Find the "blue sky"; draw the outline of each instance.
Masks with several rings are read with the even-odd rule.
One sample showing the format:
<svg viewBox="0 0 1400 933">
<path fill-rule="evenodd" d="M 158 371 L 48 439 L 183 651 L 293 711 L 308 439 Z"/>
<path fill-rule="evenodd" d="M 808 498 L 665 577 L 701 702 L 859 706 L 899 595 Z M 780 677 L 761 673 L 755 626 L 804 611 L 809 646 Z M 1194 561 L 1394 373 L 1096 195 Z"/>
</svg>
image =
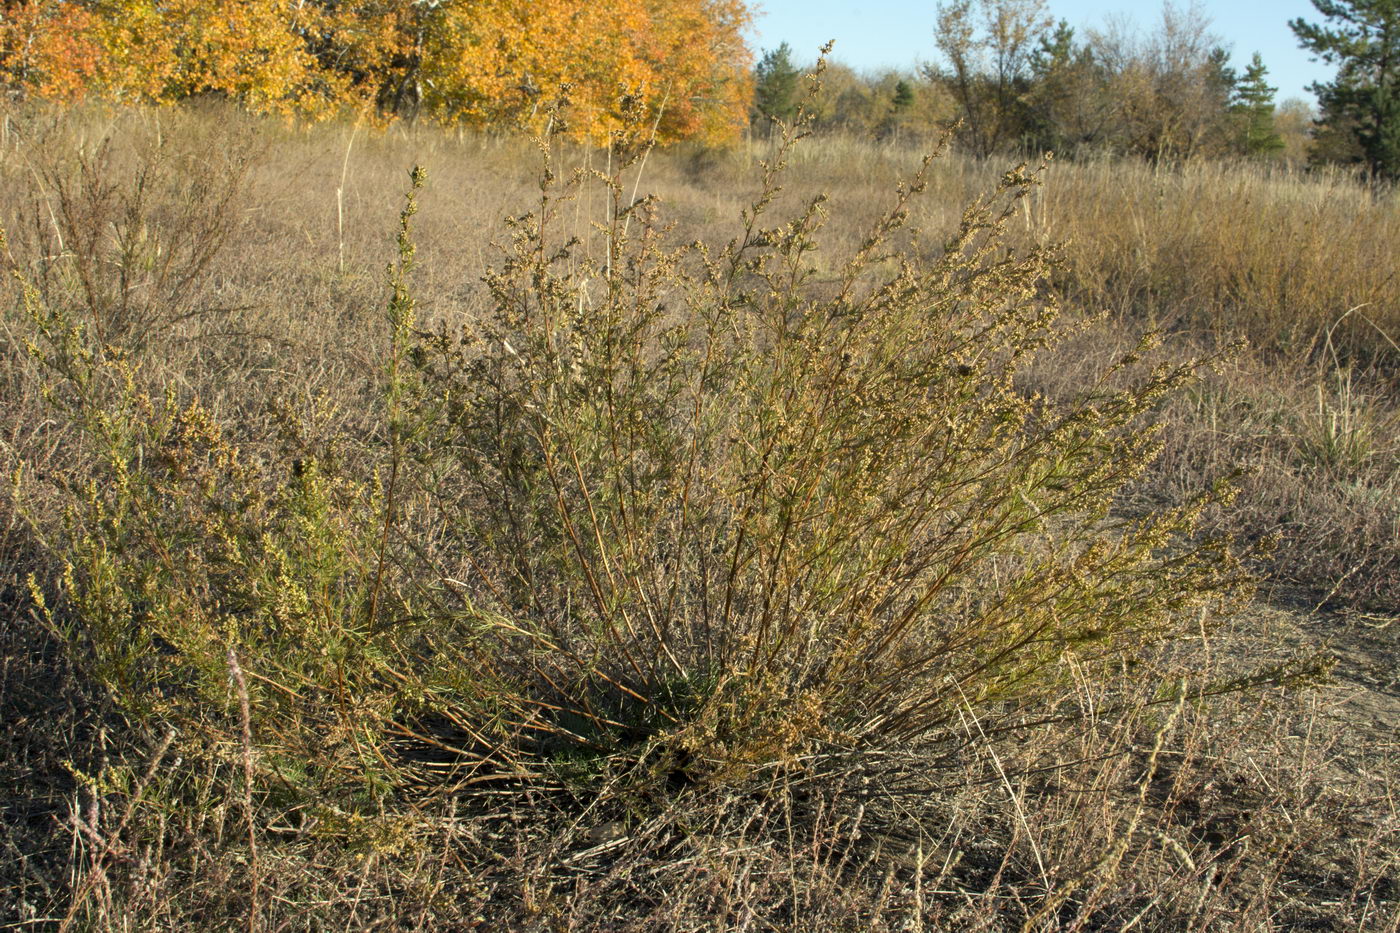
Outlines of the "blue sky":
<svg viewBox="0 0 1400 933">
<path fill-rule="evenodd" d="M 751 36 L 757 49 L 768 49 L 786 40 L 804 61 L 814 58 L 817 48 L 829 39 L 837 39 L 834 58 L 860 70 L 876 70 L 887 67 L 906 68 L 937 57 L 933 39 L 936 0 L 758 0 L 759 15 Z M 1199 7 L 1210 20 L 1210 29 L 1232 50 L 1235 66 L 1242 68 L 1255 50 L 1261 53 L 1270 72 L 1270 83 L 1278 87 L 1278 100 L 1297 97 L 1313 100 L 1304 88 L 1314 80 L 1326 80 L 1332 73 L 1328 66 L 1310 61 L 1310 55 L 1299 48 L 1287 23 L 1296 16 L 1318 22 L 1320 18 L 1309 0 L 1273 0 L 1267 3 L 1202 0 Z M 1048 10 L 1055 19 L 1067 19 L 1075 28 L 1102 27 L 1113 17 L 1123 17 L 1147 29 L 1159 21 L 1161 5 L 1155 2 L 1111 2 L 1107 0 L 1048 0 Z"/>
</svg>

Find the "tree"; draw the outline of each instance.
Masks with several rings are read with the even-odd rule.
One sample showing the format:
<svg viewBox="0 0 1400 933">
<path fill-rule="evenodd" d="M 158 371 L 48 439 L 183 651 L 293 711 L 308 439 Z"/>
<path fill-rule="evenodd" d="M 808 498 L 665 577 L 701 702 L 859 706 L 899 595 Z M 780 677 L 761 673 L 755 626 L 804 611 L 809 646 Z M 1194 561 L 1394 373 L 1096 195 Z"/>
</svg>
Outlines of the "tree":
<svg viewBox="0 0 1400 933">
<path fill-rule="evenodd" d="M 231 99 L 257 112 L 329 113 L 339 102 L 339 88 L 332 89 L 317 76 L 317 63 L 297 29 L 299 6 L 289 0 L 229 0 L 215 5 L 199 0 L 95 0 L 89 3 L 68 2 L 65 6 L 89 8 L 93 20 L 92 33 L 103 50 L 92 82 L 93 90 L 117 100 L 168 103 L 207 93 Z"/>
<path fill-rule="evenodd" d="M 1276 108 L 1274 115 L 1274 126 L 1283 143 L 1282 158 L 1292 164 L 1302 164 L 1309 160 L 1314 142 L 1312 134 L 1317 114 L 1313 105 L 1302 98 L 1294 97 L 1283 100 Z"/>
<path fill-rule="evenodd" d="M 1352 138 L 1358 156 L 1378 178 L 1400 179 L 1400 0 L 1313 0 L 1314 6 L 1325 19 L 1327 24 L 1313 24 L 1299 18 L 1289 23 L 1302 47 L 1338 69 L 1333 81 L 1314 83 L 1310 88 L 1319 96 L 1323 125 L 1339 136 Z"/>
<path fill-rule="evenodd" d="M 821 83 L 803 103 L 813 132 L 849 134 L 861 138 L 888 138 L 896 135 L 902 139 L 925 139 L 925 134 L 938 131 L 957 116 L 958 107 L 947 88 L 918 72 L 894 69 L 860 73 L 841 63 L 828 61 Z"/>
<path fill-rule="evenodd" d="M 1023 134 L 1026 121 L 1024 97 L 1029 89 L 1031 58 L 1053 23 L 1045 13 L 1045 0 L 949 0 L 938 5 L 934 40 L 946 60 L 947 68 L 926 68 L 926 76 L 947 86 L 963 109 L 963 137 L 979 155 L 990 154 Z"/>
<path fill-rule="evenodd" d="M 1074 152 L 1082 148 L 1096 146 L 1104 142 L 1114 116 L 1112 101 L 1104 86 L 1106 74 L 1092 45 L 1077 40 L 1075 30 L 1062 19 L 1051 32 L 1041 38 L 1039 48 L 1030 56 L 1031 90 L 1027 96 L 1028 116 L 1026 138 L 1029 148 L 1038 151 Z"/>
<path fill-rule="evenodd" d="M 1277 88 L 1269 85 L 1266 80 L 1268 72 L 1259 53 L 1255 52 L 1241 79 L 1236 83 L 1234 109 L 1242 118 L 1243 124 L 1242 147 L 1247 155 L 1271 155 L 1281 153 L 1284 148 L 1284 141 L 1276 130 L 1274 119 L 1275 109 L 1274 98 Z"/>
<path fill-rule="evenodd" d="M 1167 2 L 1156 30 L 1144 37 L 1121 28 L 1091 33 L 1090 43 L 1103 70 L 1103 91 L 1112 113 L 1109 140 L 1111 147 L 1155 160 L 1182 160 L 1227 153 L 1234 149 L 1236 121 L 1230 109 L 1236 78 L 1220 41 L 1209 29 L 1209 19 L 1198 3 L 1183 7 Z"/>
<path fill-rule="evenodd" d="M 423 107 L 440 118 L 468 124 L 543 127 L 549 100 L 565 97 L 569 105 L 563 116 L 570 136 L 603 145 L 623 125 L 636 122 L 637 104 L 645 109 L 647 125 L 656 125 L 658 140 L 697 138 L 713 141 L 731 137 L 741 129 L 750 97 L 749 54 L 740 34 L 749 17 L 743 0 L 620 0 L 606 4 L 570 0 L 524 3 L 519 0 L 445 0 L 434 8 L 422 42 L 420 83 Z"/>
<path fill-rule="evenodd" d="M 896 83 L 891 105 L 893 110 L 897 115 L 906 111 L 912 106 L 914 100 L 914 91 L 907 81 L 901 79 Z"/>
<path fill-rule="evenodd" d="M 101 62 L 102 49 L 93 32 L 93 18 L 84 7 L 59 0 L 0 0 L 0 86 L 20 93 L 33 92 L 48 98 L 71 99 L 82 95 L 92 82 Z"/>
<path fill-rule="evenodd" d="M 792 48 L 784 41 L 776 48 L 766 52 L 755 67 L 754 118 L 756 124 L 771 125 L 774 121 L 791 122 L 796 114 L 798 105 L 796 95 L 801 71 L 791 62 Z"/>
<path fill-rule="evenodd" d="M 896 82 L 889 98 L 888 110 L 879 127 L 878 135 L 883 138 L 891 138 L 898 140 L 902 128 L 909 121 L 916 98 L 914 88 L 907 80 L 900 78 Z"/>
<path fill-rule="evenodd" d="M 742 127 L 750 98 L 750 56 L 741 34 L 751 15 L 747 0 L 618 0 L 605 4 L 575 0 L 147 0 L 0 0 L 0 87 L 62 99 L 91 90 L 119 100 L 169 103 L 205 93 L 226 97 L 255 111 L 324 116 L 349 107 L 375 106 L 389 117 L 412 117 L 421 112 L 446 122 L 542 128 L 548 101 L 566 97 L 567 134 L 601 144 L 624 125 L 654 127 L 658 140 L 731 138 Z"/>
</svg>

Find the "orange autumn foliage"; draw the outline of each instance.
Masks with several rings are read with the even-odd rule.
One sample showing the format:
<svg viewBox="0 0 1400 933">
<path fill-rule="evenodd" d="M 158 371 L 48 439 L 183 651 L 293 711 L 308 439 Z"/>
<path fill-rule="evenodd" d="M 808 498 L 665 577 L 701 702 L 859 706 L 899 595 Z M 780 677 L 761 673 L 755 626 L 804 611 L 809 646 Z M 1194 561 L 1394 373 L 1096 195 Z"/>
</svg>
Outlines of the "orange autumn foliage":
<svg viewBox="0 0 1400 933">
<path fill-rule="evenodd" d="M 741 0 L 620 0 L 607 4 L 562 0 L 534 3 L 517 0 L 488 0 L 443 6 L 439 26 L 427 33 L 422 65 L 425 107 L 473 124 L 530 123 L 539 119 L 542 104 L 560 95 L 568 97 L 571 133 L 599 143 L 620 126 L 619 101 L 626 95 L 643 98 L 660 120 L 659 135 L 663 140 L 698 137 L 716 141 L 736 133 L 743 122 L 748 94 L 749 55 L 739 33 L 749 14 Z"/>
<path fill-rule="evenodd" d="M 751 16 L 745 0 L 398 0 L 6 0 L 0 30 L 0 84 L 42 97 L 71 98 L 89 91 L 116 99 L 166 103 L 208 93 L 233 99 L 256 111 L 324 116 L 340 110 L 371 107 L 386 117 L 425 117 L 477 126 L 524 126 L 537 129 L 547 103 L 567 98 L 570 135 L 599 143 L 622 125 L 621 100 L 643 100 L 662 140 L 697 138 L 714 141 L 735 135 L 743 124 L 749 95 L 750 54 L 740 32 Z"/>
<path fill-rule="evenodd" d="M 216 94 L 232 98 L 259 112 L 315 109 L 315 95 L 306 93 L 312 82 L 313 61 L 296 31 L 298 3 L 285 0 L 143 0 L 108 0 L 98 5 L 98 31 L 107 54 L 101 73 L 106 91 L 115 96 L 167 103 L 202 94 Z"/>
<path fill-rule="evenodd" d="M 94 17 L 82 6 L 61 0 L 5 0 L 0 6 L 0 86 L 29 89 L 46 98 L 70 100 L 81 96 L 93 82 L 104 52 L 93 31 Z"/>
</svg>

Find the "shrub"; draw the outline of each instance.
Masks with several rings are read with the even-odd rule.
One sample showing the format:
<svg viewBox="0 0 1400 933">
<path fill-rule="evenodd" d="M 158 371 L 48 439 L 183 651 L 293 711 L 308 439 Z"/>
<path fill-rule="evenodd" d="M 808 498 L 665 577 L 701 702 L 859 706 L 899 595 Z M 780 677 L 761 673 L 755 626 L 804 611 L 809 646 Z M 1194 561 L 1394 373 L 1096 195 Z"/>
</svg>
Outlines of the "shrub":
<svg viewBox="0 0 1400 933">
<path fill-rule="evenodd" d="M 512 222 L 513 238 L 500 267 L 488 276 L 494 312 L 455 335 L 441 334 L 421 353 L 419 455 L 431 470 L 446 538 L 461 555 L 449 574 L 462 600 L 499 618 L 496 649 L 531 749 L 640 760 L 657 751 L 667 773 L 724 781 L 825 748 L 887 747 L 936 736 L 969 707 L 1014 717 L 1059 685 L 1062 658 L 1117 659 L 1171 632 L 1178 612 L 1233 591 L 1242 577 L 1225 544 L 1193 537 L 1205 499 L 1129 521 L 1111 515 L 1115 494 L 1152 459 L 1157 443 L 1142 419 L 1161 396 L 1190 377 L 1191 366 L 1156 368 L 1120 392 L 1106 386 L 1147 348 L 1141 346 L 1071 404 L 1058 406 L 1016 390 L 1016 372 L 1063 329 L 1044 286 L 1052 251 L 1010 252 L 1001 242 L 1007 220 L 1038 179 L 1023 168 L 1008 173 L 995 193 L 967 209 L 958 232 L 927 265 L 901 233 L 908 204 L 923 188 L 923 171 L 900 189 L 890 211 L 832 277 L 816 258 L 825 202 L 818 196 L 789 221 L 766 227 L 792 139 L 766 168 L 761 192 L 728 246 L 667 248 L 652 200 L 631 200 L 619 174 L 604 180 L 612 202 L 596 260 L 583 244 L 554 239 L 559 201 L 549 169 L 539 209 Z"/>
<path fill-rule="evenodd" d="M 843 263 L 822 264 L 823 198 L 774 223 L 786 159 L 801 131 L 782 142 L 734 239 L 722 247 L 670 244 L 655 200 L 629 195 L 624 177 L 643 168 L 646 146 L 623 140 L 612 174 L 578 173 L 561 184 L 547 158 L 537 208 L 513 220 L 500 264 L 486 275 L 492 313 L 455 331 L 419 334 L 411 295 L 413 194 L 403 214 L 389 310 L 391 333 L 380 433 L 312 449 L 289 418 L 287 436 L 264 444 L 230 438 L 199 401 L 144 387 L 141 367 L 26 289 L 35 355 L 55 373 L 50 395 L 86 439 L 94 475 L 68 487 L 63 579 L 34 593 L 85 654 L 124 715 L 174 740 L 183 760 L 212 762 L 221 782 L 242 794 L 255 855 L 254 807 L 268 806 L 338 832 L 364 824 L 416 784 L 441 788 L 599 786 L 744 786 L 757 772 L 810 764 L 816 757 L 951 741 L 959 716 L 975 712 L 984 735 L 1018 727 L 1075 671 L 1124 662 L 1245 584 L 1228 544 L 1196 535 L 1198 514 L 1223 491 L 1129 520 L 1114 513 L 1115 497 L 1155 455 L 1152 408 L 1195 367 L 1159 367 L 1111 389 L 1147 347 L 1140 347 L 1067 404 L 1020 392 L 1017 373 L 1066 328 L 1044 283 L 1055 253 L 1007 249 L 1004 227 L 1039 175 L 1020 167 L 965 212 L 958 234 L 931 252 L 904 228 L 907 209 L 924 187 L 923 169 L 897 192 L 890 210 Z M 584 241 L 556 236 L 561 205 L 591 183 L 607 191 L 609 214 Z"/>
<path fill-rule="evenodd" d="M 187 321 L 220 313 L 212 265 L 241 225 L 257 153 L 247 117 L 226 114 L 215 130 L 191 113 L 109 113 L 90 109 L 91 131 L 72 131 L 85 121 L 36 109 L 22 114 L 19 152 L 26 170 L 15 182 L 33 182 L 35 202 L 28 213 L 33 225 L 14 232 L 24 236 L 31 261 L 23 271 L 49 307 L 65 309 L 96 341 L 135 350 Z"/>
</svg>

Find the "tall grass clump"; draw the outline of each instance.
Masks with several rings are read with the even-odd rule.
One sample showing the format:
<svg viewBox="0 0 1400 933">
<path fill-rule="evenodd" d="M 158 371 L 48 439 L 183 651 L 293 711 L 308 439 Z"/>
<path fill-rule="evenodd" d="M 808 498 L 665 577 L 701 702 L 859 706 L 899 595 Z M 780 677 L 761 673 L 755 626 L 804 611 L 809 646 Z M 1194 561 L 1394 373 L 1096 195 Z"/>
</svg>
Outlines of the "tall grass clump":
<svg viewBox="0 0 1400 933">
<path fill-rule="evenodd" d="M 547 139 L 537 203 L 509 221 L 482 317 L 426 332 L 415 314 L 411 225 L 421 173 L 400 220 L 377 429 L 325 438 L 288 411 L 281 438 L 236 440 L 212 410 L 175 387 L 150 386 L 141 365 L 31 287 L 22 289 L 34 356 L 92 474 L 81 480 L 18 476 L 18 498 L 62 502 L 62 521 L 30 513 L 63 570 L 32 585 L 43 618 L 63 633 L 123 718 L 171 765 L 91 775 L 94 786 L 135 787 L 165 815 L 195 801 L 220 800 L 220 844 L 244 847 L 256 913 L 260 856 L 295 832 L 333 833 L 381 854 L 414 846 L 412 800 L 450 790 L 481 804 L 548 790 L 614 794 L 630 808 L 672 793 L 752 788 L 761 776 L 873 760 L 880 751 L 954 750 L 975 719 L 980 742 L 1024 728 L 1097 665 L 1125 665 L 1240 596 L 1246 581 L 1229 543 L 1197 533 L 1198 518 L 1223 490 L 1129 519 L 1113 506 L 1158 450 L 1150 416 L 1162 398 L 1191 377 L 1196 364 L 1141 368 L 1139 345 L 1066 400 L 1053 402 L 1019 388 L 1026 364 L 1068 330 L 1047 283 L 1055 251 L 1009 249 L 1005 230 L 1040 175 L 1019 167 L 965 211 L 955 235 L 933 250 L 905 222 L 929 163 L 913 175 L 853 252 L 834 261 L 823 253 L 824 197 L 775 219 L 788 156 L 805 131 L 800 122 L 763 167 L 760 189 L 728 243 L 673 243 L 656 199 L 638 196 L 646 128 L 617 141 L 608 171 L 558 176 Z M 608 210 L 589 231 L 564 233 L 562 216 L 588 186 L 602 186 Z M 1161 703 L 1181 703 L 1181 684 L 1160 684 Z"/>
<path fill-rule="evenodd" d="M 1356 363 L 1391 365 L 1400 301 L 1400 282 L 1387 247 L 1400 232 L 1400 201 L 1393 190 L 1371 188 L 1349 175 L 1321 170 L 1305 173 L 1225 163 L 1190 163 L 1172 167 L 1105 161 L 1072 166 L 1048 188 L 1041 213 L 1050 236 L 1073 241 L 1062 289 L 1067 299 L 1166 321 L 1177 320 L 1228 339 L 1241 334 L 1262 349 L 1281 352 L 1285 358 L 1323 360 L 1339 352 Z"/>
<path fill-rule="evenodd" d="M 1055 269 L 1054 288 L 1069 307 L 1107 309 L 1125 318 L 1187 328 L 1227 341 L 1246 336 L 1254 347 L 1283 359 L 1322 362 L 1337 354 L 1357 365 L 1391 369 L 1400 319 L 1400 284 L 1389 246 L 1400 237 L 1400 198 L 1393 189 L 1370 187 L 1351 173 L 1327 169 L 1300 170 L 1249 163 L 1194 161 L 1174 164 L 1105 157 L 1059 162 L 1051 177 L 1022 203 L 1022 218 L 1006 231 L 1012 244 L 1062 243 L 1063 260 Z M 826 134 L 791 156 L 792 173 L 831 194 L 844 210 L 835 228 L 852 235 L 872 212 L 873 197 L 917 165 L 921 151 L 905 144 Z M 1004 168 L 1003 161 L 954 152 L 945 156 L 929 175 L 930 196 L 914 208 L 915 221 L 930 230 L 954 227 L 960 206 L 974 193 L 987 190 Z M 711 158 L 691 184 L 722 192 L 743 184 L 747 158 Z M 754 142 L 744 156 L 757 157 L 767 146 Z"/>
</svg>

